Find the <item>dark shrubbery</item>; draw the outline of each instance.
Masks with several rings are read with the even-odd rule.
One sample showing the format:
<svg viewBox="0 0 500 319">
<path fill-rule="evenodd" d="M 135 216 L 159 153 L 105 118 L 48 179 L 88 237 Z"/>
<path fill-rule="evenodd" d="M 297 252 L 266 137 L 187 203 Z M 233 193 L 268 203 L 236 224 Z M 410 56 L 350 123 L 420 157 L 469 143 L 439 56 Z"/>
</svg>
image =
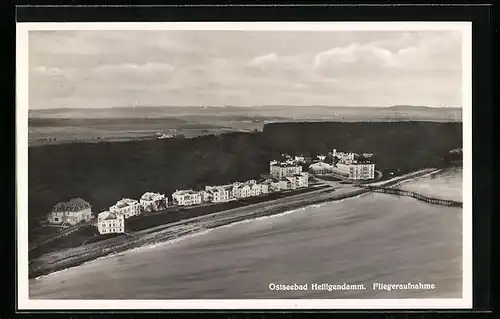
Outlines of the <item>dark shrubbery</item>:
<svg viewBox="0 0 500 319">
<path fill-rule="evenodd" d="M 46 146 L 29 148 L 29 209 L 30 219 L 44 216 L 55 203 L 79 196 L 92 204 L 94 212 L 102 211 L 123 197 L 139 198 L 146 191 L 162 192 L 169 195 L 177 189 L 200 187 L 209 184 L 220 184 L 256 178 L 269 170 L 268 160 L 279 157 L 281 153 L 302 154 L 309 156 L 330 152 L 333 148 L 344 151 L 375 153 L 377 168 L 405 171 L 438 165 L 449 150 L 462 147 L 462 123 L 406 122 L 387 122 L 323 123 L 279 123 L 265 125 L 263 133 L 232 133 L 220 135 L 202 136 L 190 139 L 171 139 L 123 142 L 79 143 Z"/>
</svg>

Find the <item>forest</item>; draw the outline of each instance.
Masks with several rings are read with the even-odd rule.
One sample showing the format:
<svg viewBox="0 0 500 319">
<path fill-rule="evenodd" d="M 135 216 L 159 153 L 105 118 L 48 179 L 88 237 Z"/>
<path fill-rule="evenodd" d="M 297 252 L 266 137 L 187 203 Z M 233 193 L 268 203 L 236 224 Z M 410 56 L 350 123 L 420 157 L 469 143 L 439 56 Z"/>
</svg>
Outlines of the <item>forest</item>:
<svg viewBox="0 0 500 319">
<path fill-rule="evenodd" d="M 462 123 L 410 122 L 359 122 L 351 123 L 329 122 L 266 123 L 262 132 L 218 134 L 192 138 L 118 142 L 78 143 L 30 147 L 28 151 L 28 187 L 29 217 L 32 222 L 44 217 L 56 203 L 74 197 L 81 197 L 90 203 L 94 212 L 105 210 L 121 198 L 128 197 L 137 199 L 146 191 L 160 192 L 169 195 L 178 189 L 192 188 L 200 189 L 207 185 L 222 184 L 256 178 L 268 172 L 270 160 L 279 157 L 281 153 L 300 154 L 313 157 L 321 153 L 325 154 L 335 148 L 341 151 L 365 153 L 373 153 L 376 160 L 376 169 L 404 172 L 421 168 L 446 165 L 445 159 L 450 150 L 462 147 Z"/>
</svg>

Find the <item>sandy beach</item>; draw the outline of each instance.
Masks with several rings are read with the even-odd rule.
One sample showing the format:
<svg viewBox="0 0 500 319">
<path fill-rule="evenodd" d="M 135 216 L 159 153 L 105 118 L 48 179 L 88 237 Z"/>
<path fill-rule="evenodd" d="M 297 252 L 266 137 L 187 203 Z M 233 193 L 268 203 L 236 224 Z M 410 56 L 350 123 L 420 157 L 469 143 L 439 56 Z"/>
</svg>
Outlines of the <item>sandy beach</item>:
<svg viewBox="0 0 500 319">
<path fill-rule="evenodd" d="M 219 212 L 171 223 L 122 236 L 83 246 L 63 250 L 43 255 L 29 263 L 29 279 L 34 278 L 80 265 L 93 260 L 139 247 L 175 239 L 191 234 L 245 220 L 274 215 L 308 206 L 327 202 L 340 200 L 361 195 L 369 191 L 350 184 L 341 184 L 337 182 L 325 182 L 329 187 L 287 197 Z M 425 169 L 377 183 L 378 186 L 389 185 L 416 178 L 437 172 L 435 169 Z"/>
</svg>

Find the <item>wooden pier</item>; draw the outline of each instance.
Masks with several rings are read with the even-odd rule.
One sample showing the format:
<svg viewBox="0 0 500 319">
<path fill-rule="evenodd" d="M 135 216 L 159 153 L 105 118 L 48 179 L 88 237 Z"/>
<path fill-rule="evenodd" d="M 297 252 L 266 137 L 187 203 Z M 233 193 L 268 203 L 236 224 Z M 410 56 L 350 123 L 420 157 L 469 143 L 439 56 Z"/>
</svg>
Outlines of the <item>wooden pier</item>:
<svg viewBox="0 0 500 319">
<path fill-rule="evenodd" d="M 430 197 L 419 194 L 415 192 L 394 188 L 389 187 L 373 186 L 367 186 L 363 187 L 373 192 L 375 192 L 391 194 L 411 197 L 423 201 L 433 204 L 442 205 L 452 207 L 463 207 L 463 203 L 461 202 Z"/>
</svg>

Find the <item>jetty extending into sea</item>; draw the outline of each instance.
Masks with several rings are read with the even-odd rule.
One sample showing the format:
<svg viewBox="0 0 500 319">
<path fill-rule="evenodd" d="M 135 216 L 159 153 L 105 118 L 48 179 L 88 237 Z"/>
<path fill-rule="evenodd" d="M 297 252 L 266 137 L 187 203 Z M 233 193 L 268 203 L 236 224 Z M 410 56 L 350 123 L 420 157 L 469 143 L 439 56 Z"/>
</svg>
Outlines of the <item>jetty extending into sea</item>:
<svg viewBox="0 0 500 319">
<path fill-rule="evenodd" d="M 453 207 L 462 207 L 464 203 L 456 201 L 437 198 L 427 196 L 414 192 L 400 189 L 391 187 L 387 187 L 367 185 L 363 187 L 370 191 L 375 192 L 391 194 L 411 197 L 423 201 L 433 204 L 435 204 Z"/>
</svg>

